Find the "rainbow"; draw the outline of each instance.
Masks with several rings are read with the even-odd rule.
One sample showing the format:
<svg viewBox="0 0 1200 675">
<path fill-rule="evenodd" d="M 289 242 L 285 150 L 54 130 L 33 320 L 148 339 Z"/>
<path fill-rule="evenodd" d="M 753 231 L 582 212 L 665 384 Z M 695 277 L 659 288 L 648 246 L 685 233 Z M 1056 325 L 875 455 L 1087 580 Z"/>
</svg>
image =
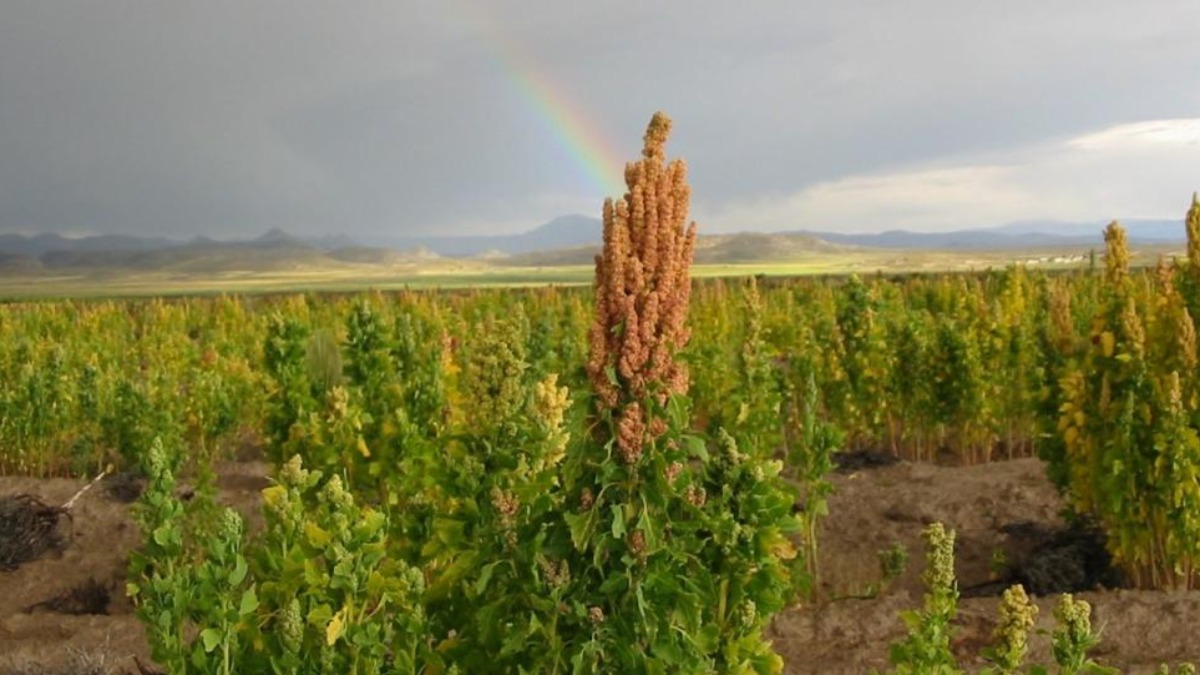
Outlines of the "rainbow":
<svg viewBox="0 0 1200 675">
<path fill-rule="evenodd" d="M 624 194 L 624 162 L 598 126 L 539 65 L 522 46 L 508 36 L 496 20 L 491 18 L 480 4 L 465 0 L 461 2 L 444 1 L 444 5 L 454 10 L 455 18 L 470 28 L 492 55 L 516 90 L 527 103 L 550 135 L 594 188 L 605 196 L 619 196 Z"/>
</svg>

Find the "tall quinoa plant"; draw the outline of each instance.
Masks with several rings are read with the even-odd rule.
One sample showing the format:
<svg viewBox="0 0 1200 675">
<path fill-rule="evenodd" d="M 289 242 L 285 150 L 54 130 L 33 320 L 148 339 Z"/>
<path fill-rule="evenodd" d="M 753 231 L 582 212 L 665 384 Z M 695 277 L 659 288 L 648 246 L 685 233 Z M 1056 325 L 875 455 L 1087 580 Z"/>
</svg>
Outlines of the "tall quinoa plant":
<svg viewBox="0 0 1200 675">
<path fill-rule="evenodd" d="M 1128 274 L 1129 254 L 1124 231 L 1114 222 L 1106 232 L 1105 304 L 1094 320 L 1091 345 L 1077 370 L 1063 379 L 1064 398 L 1059 425 L 1067 451 L 1069 496 L 1076 512 L 1093 515 L 1105 530 L 1113 557 L 1137 587 L 1190 588 L 1196 586 L 1196 564 L 1200 554 L 1200 526 L 1195 517 L 1200 500 L 1200 439 L 1191 423 L 1195 406 L 1190 387 L 1196 362 L 1195 331 L 1183 301 L 1172 294 L 1164 294 L 1155 320 L 1148 323 L 1138 309 L 1140 296 Z"/>
<path fill-rule="evenodd" d="M 559 635 L 574 629 L 568 651 L 574 672 L 780 672 L 783 664 L 761 635 L 766 623 L 789 599 L 795 550 L 785 535 L 796 528 L 791 512 L 794 496 L 779 478 L 780 463 L 768 460 L 764 448 L 742 447 L 721 429 L 713 440 L 689 433 L 688 371 L 677 355 L 689 338 L 687 319 L 695 225 L 686 225 L 690 193 L 682 160 L 665 161 L 665 144 L 672 123 L 659 112 L 649 122 L 642 159 L 625 167 L 626 195 L 604 206 L 604 247 L 596 262 L 595 309 L 587 371 L 595 396 L 590 432 L 568 455 L 564 469 L 565 516 L 573 552 L 570 565 L 573 611 L 559 623 Z"/>
</svg>

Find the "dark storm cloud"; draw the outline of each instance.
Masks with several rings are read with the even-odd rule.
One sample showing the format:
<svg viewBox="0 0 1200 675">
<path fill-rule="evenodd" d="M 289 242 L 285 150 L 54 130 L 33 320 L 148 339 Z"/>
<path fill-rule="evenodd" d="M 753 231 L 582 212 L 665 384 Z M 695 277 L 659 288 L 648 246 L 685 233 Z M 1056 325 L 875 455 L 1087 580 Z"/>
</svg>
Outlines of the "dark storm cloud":
<svg viewBox="0 0 1200 675">
<path fill-rule="evenodd" d="M 517 45 L 532 66 L 589 117 L 622 157 L 636 154 L 641 130 L 653 109 L 666 109 L 678 122 L 671 151 L 689 159 L 698 210 L 724 227 L 821 226 L 800 220 L 818 218 L 850 228 L 886 214 L 852 214 L 827 197 L 896 174 L 892 187 L 930 176 L 928 165 L 954 164 L 963 187 L 1011 175 L 973 168 L 1000 154 L 1005 162 L 1057 172 L 1056 189 L 1071 192 L 1075 165 L 1082 181 L 1098 178 L 1085 156 L 1060 153 L 1072 138 L 1130 122 L 1197 116 L 1200 45 L 1189 31 L 1200 22 L 1200 4 L 1192 2 L 966 2 L 946 0 L 907 3 L 545 2 L 77 2 L 11 2 L 0 5 L 0 229 L 242 236 L 278 226 L 300 233 L 458 231 L 528 227 L 570 209 L 596 211 L 602 194 L 557 142 L 535 106 L 513 79 L 502 44 Z M 1024 188 L 1016 199 L 1030 218 L 1065 206 Z M 914 206 L 920 213 L 937 207 L 924 198 Z"/>
</svg>

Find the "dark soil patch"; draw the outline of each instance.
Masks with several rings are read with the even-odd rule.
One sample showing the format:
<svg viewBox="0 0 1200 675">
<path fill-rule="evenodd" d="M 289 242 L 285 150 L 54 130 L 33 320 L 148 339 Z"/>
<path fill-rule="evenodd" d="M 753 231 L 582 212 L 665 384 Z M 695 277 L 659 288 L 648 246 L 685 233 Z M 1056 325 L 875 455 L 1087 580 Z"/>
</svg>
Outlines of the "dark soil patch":
<svg viewBox="0 0 1200 675">
<path fill-rule="evenodd" d="M 861 449 L 855 450 L 838 452 L 833 455 L 833 461 L 838 473 L 848 474 L 864 470 L 875 469 L 895 465 L 900 461 L 893 454 L 875 450 Z"/>
<path fill-rule="evenodd" d="M 124 471 L 107 477 L 103 480 L 103 488 L 106 495 L 117 502 L 128 504 L 138 500 L 145 488 L 145 479 L 139 473 L 132 471 Z"/>
<path fill-rule="evenodd" d="M 1010 568 L 1013 582 L 1023 584 L 1026 590 L 1036 595 L 1071 593 L 1117 587 L 1121 582 L 1119 573 L 1113 568 L 1103 532 L 1092 522 L 1077 519 L 1065 527 L 1047 528 L 1035 523 L 1020 523 L 1002 528 L 1013 540 Z"/>
<path fill-rule="evenodd" d="M 88 580 L 66 592 L 49 599 L 30 606 L 26 609 L 26 614 L 42 610 L 63 614 L 76 615 L 107 615 L 109 603 L 111 599 L 111 590 L 109 586 L 101 583 L 93 578 Z"/>
</svg>

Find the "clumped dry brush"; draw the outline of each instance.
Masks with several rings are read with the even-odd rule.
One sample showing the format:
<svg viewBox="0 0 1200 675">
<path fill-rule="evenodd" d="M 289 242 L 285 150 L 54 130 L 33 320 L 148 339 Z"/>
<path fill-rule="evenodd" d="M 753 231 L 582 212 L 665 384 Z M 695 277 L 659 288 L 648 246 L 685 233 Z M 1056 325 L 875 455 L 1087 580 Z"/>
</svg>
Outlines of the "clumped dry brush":
<svg viewBox="0 0 1200 675">
<path fill-rule="evenodd" d="M 13 496 L 0 497 L 0 571 L 12 570 L 25 563 L 35 560 L 50 551 L 60 548 L 65 542 L 60 527 L 63 520 L 70 518 L 66 508 L 47 504 L 36 495 L 20 494 Z"/>
</svg>

